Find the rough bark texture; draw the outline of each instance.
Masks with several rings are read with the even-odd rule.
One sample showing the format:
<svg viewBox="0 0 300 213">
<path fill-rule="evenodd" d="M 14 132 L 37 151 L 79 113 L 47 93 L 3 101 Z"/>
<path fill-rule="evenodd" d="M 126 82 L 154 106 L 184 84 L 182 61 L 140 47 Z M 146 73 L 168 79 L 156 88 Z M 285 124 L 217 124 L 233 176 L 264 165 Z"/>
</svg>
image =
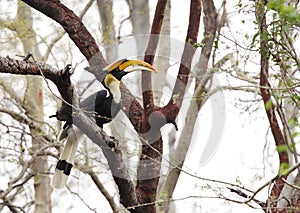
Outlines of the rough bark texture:
<svg viewBox="0 0 300 213">
<path fill-rule="evenodd" d="M 143 76 L 143 82 L 142 84 L 144 93 L 143 96 L 145 111 L 145 116 L 142 127 L 142 131 L 141 131 L 144 142 L 142 148 L 142 153 L 138 170 L 137 196 L 140 203 L 153 203 L 156 199 L 156 193 L 159 177 L 162 148 L 162 139 L 160 133 L 160 128 L 165 124 L 170 121 L 174 123 L 182 103 L 183 98 L 180 98 L 174 100 L 174 96 L 178 97 L 183 97 L 189 74 L 192 60 L 195 50 L 193 46 L 197 41 L 198 31 L 200 22 L 201 8 L 201 2 L 196 0 L 192 0 L 190 6 L 190 14 L 188 30 L 186 38 L 186 43 L 182 57 L 181 64 L 178 74 L 176 83 L 173 92 L 172 98 L 167 106 L 161 109 L 153 107 L 153 97 L 151 87 L 151 81 L 145 73 Z M 167 1 L 159 1 L 156 10 L 160 14 L 156 14 L 157 19 L 154 20 L 151 34 L 159 33 L 162 22 L 163 13 L 166 6 Z M 156 45 L 154 47 L 150 40 L 146 53 L 145 60 L 152 60 L 149 62 L 152 62 L 157 46 L 157 41 L 155 41 Z M 145 211 L 150 212 L 155 212 L 155 206 L 150 204 L 146 207 Z"/>
<path fill-rule="evenodd" d="M 186 42 L 183 54 L 181 60 L 179 71 L 177 76 L 177 80 L 174 87 L 171 98 L 168 104 L 161 109 L 162 112 L 165 116 L 168 122 L 174 123 L 177 116 L 182 103 L 185 92 L 186 87 L 188 80 L 191 67 L 191 63 L 193 58 L 193 56 L 196 50 L 193 45 L 197 43 L 198 32 L 200 23 L 201 9 L 201 0 L 191 0 L 190 13 L 189 21 L 188 30 L 185 42 Z"/>
<path fill-rule="evenodd" d="M 101 68 L 107 65 L 106 61 L 100 51 L 98 46 L 96 42 L 92 36 L 83 24 L 77 15 L 71 10 L 65 6 L 59 1 L 43 0 L 42 1 L 38 0 L 24 0 L 22 1 L 59 23 L 64 29 L 75 44 L 89 62 L 91 67 Z"/>
<path fill-rule="evenodd" d="M 105 73 L 100 71 L 107 64 L 94 39 L 77 16 L 73 12 L 58 1 L 49 1 L 45 0 L 41 1 L 30 1 L 24 0 L 24 2 L 56 21 L 66 30 L 70 37 L 86 58 L 91 66 L 90 70 L 101 83 Z M 122 158 L 115 159 L 120 156 L 121 152 L 118 155 L 111 152 L 106 152 L 106 157 L 107 157 L 114 175 L 115 174 L 119 176 L 114 176 L 120 192 L 121 202 L 125 207 L 134 206 L 137 204 L 135 197 L 135 193 L 133 189 L 133 184 L 129 177 L 128 172 L 121 164 L 123 163 Z M 68 72 L 62 73 L 57 75 L 51 72 L 51 66 L 50 69 L 45 71 L 44 75 L 55 83 L 60 93 L 64 100 L 61 108 L 57 113 L 57 118 L 61 120 L 67 120 L 71 119 L 71 114 L 72 110 L 70 104 L 71 102 L 76 106 L 74 102 L 73 90 L 73 86 L 70 81 Z M 123 103 L 130 105 L 130 103 L 137 103 L 137 102 L 126 88 L 121 84 L 121 90 L 127 92 L 127 96 L 123 97 Z M 38 66 L 32 65 L 34 66 L 27 69 L 37 69 L 32 74 L 39 74 Z M 126 179 L 121 181 L 120 177 Z M 98 142 L 93 140 L 94 144 Z M 124 173 L 121 175 L 121 170 Z M 73 118 L 74 120 L 74 113 Z"/>
<path fill-rule="evenodd" d="M 126 207 L 137 206 L 138 204 L 135 194 L 134 186 L 131 180 L 126 166 L 123 161 L 122 157 L 122 153 L 118 146 L 118 142 L 117 140 L 106 135 L 107 134 L 92 121 L 82 112 L 76 112 L 73 117 L 73 121 L 75 125 L 79 127 L 91 140 L 101 148 L 108 162 L 111 172 L 116 183 L 119 188 L 121 203 Z M 131 212 L 136 212 L 136 210 L 132 208 Z"/>
<path fill-rule="evenodd" d="M 156 51 L 158 44 L 159 37 L 158 36 L 160 33 L 164 17 L 165 9 L 167 4 L 167 0 L 162 0 L 160 1 L 159 1 L 156 7 L 154 18 L 152 26 L 149 40 L 144 59 L 147 63 L 153 64 L 154 59 Z M 142 75 L 142 83 L 143 99 L 143 103 L 144 109 L 146 113 L 147 114 L 149 110 L 152 110 L 154 105 L 153 100 L 152 84 L 151 73 L 147 72 L 143 72 Z"/>
<path fill-rule="evenodd" d="M 152 84 L 151 77 L 150 73 L 143 72 L 142 75 L 143 104 L 144 108 L 144 114 L 142 124 L 142 129 L 139 129 L 138 133 L 141 134 L 142 142 L 142 153 L 140 157 L 140 162 L 138 167 L 137 176 L 138 182 L 137 180 L 136 192 L 139 203 L 143 204 L 148 203 L 149 205 L 141 207 L 143 212 L 156 212 L 156 208 L 154 204 L 150 204 L 156 202 L 156 196 L 159 178 L 160 174 L 162 149 L 163 147 L 162 140 L 160 132 L 160 125 L 157 126 L 156 119 L 152 120 L 156 123 L 149 124 L 149 118 L 150 114 L 153 110 L 154 105 L 153 101 Z M 158 43 L 158 37 L 155 35 L 159 35 L 164 17 L 164 13 L 167 2 L 167 0 L 158 1 L 156 8 L 149 41 L 146 51 L 144 60 L 152 64 L 154 60 L 154 58 Z M 152 132 L 149 135 L 148 132 Z M 146 135 L 142 134 L 146 133 Z"/>
</svg>

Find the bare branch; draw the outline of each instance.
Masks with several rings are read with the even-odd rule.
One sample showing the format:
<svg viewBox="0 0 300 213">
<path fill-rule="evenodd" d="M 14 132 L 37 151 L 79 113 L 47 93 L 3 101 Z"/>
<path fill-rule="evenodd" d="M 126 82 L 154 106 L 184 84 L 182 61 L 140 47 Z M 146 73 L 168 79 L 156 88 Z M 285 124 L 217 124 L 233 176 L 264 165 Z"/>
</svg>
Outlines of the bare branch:
<svg viewBox="0 0 300 213">
<path fill-rule="evenodd" d="M 106 62 L 96 43 L 96 42 L 83 24 L 77 15 L 71 10 L 65 6 L 59 1 L 35 0 L 22 0 L 27 4 L 37 10 L 46 15 L 60 24 L 68 34 L 75 44 L 86 58 L 89 62 L 91 66 L 99 67 L 104 67 L 106 64 Z"/>
<path fill-rule="evenodd" d="M 200 26 L 201 6 L 201 0 L 191 0 L 189 21 L 188 30 L 186 37 L 184 51 L 181 59 L 181 63 L 179 69 L 176 82 L 173 90 L 171 98 L 169 102 L 166 106 L 161 109 L 163 113 L 167 119 L 167 121 L 171 123 L 175 123 L 175 120 L 179 112 L 183 99 L 191 68 L 191 64 L 196 48 L 193 47 L 197 42 L 199 26 Z"/>
<path fill-rule="evenodd" d="M 264 209 L 266 207 L 266 203 L 256 199 L 255 198 L 248 195 L 239 189 L 229 188 L 228 186 L 228 188 L 231 192 L 235 193 L 244 198 L 248 198 L 246 199 L 250 198 L 247 202 L 251 201 L 252 200 Z"/>
<path fill-rule="evenodd" d="M 87 173 L 88 173 L 98 189 L 100 190 L 105 197 L 109 203 L 114 213 L 115 212 L 119 209 L 118 208 L 117 205 L 114 200 L 113 198 L 106 189 L 105 187 L 99 179 L 97 175 L 92 171 L 88 171 Z"/>
<path fill-rule="evenodd" d="M 4 79 L 0 79 L 0 87 L 2 87 L 5 92 L 9 94 L 12 99 L 21 106 L 22 105 L 21 102 L 22 104 L 22 99 L 13 89 L 10 84 L 7 83 L 7 81 L 5 81 L 5 77 Z"/>
<path fill-rule="evenodd" d="M 122 157 L 122 153 L 118 146 L 118 141 L 114 138 L 110 137 L 99 127 L 91 120 L 81 111 L 76 111 L 73 115 L 73 123 L 77 126 L 97 145 L 101 148 L 107 160 L 114 179 L 119 188 L 121 202 L 125 207 L 138 204 L 136 199 L 134 187 L 127 169 L 123 161 Z"/>
<path fill-rule="evenodd" d="M 142 126 L 143 139 L 146 141 L 153 141 L 150 146 L 144 142 L 142 148 L 142 154 L 140 158 L 140 163 L 138 169 L 137 196 L 141 204 L 154 202 L 156 199 L 156 191 L 159 178 L 160 170 L 161 155 L 163 146 L 162 145 L 162 138 L 160 132 L 160 128 L 168 122 L 175 124 L 175 120 L 180 109 L 189 75 L 192 60 L 196 49 L 193 46 L 197 41 L 198 32 L 200 23 L 201 7 L 201 0 L 191 0 L 189 23 L 184 51 L 181 59 L 181 63 L 177 77 L 177 78 L 170 102 L 163 108 L 153 108 L 153 101 L 152 92 L 147 92 L 143 94 L 144 102 L 144 106 L 148 109 L 145 116 L 146 124 L 144 120 Z M 147 82 L 151 81 L 143 75 L 143 82 L 145 79 L 144 86 L 144 91 L 151 90 L 151 85 Z M 165 1 L 158 1 L 157 8 L 163 6 L 163 10 L 159 13 L 162 17 L 166 5 L 158 5 Z M 140 208 L 147 208 L 147 212 L 153 212 L 155 207 L 154 205 Z M 155 55 L 152 51 L 156 50 L 156 46 L 153 47 L 149 45 L 149 55 Z M 150 111 L 153 121 L 153 122 L 148 121 Z M 151 28 L 156 31 L 160 33 L 160 28 L 154 28 Z M 158 24 L 160 27 L 162 23 L 162 19 L 158 19 L 159 23 Z M 146 99 L 150 98 L 150 101 L 146 101 Z M 150 60 L 152 58 L 148 56 Z"/>
<path fill-rule="evenodd" d="M 167 4 L 167 0 L 162 0 L 157 2 L 154 18 L 152 25 L 150 36 L 144 59 L 147 63 L 153 64 L 154 59 L 156 51 L 158 44 L 159 35 L 161 30 L 162 24 L 163 22 L 165 9 Z M 143 72 L 142 75 L 142 82 L 143 100 L 143 104 L 146 115 L 149 110 L 153 110 L 154 105 L 153 101 L 152 82 L 151 77 L 151 73 L 147 72 Z"/>
</svg>

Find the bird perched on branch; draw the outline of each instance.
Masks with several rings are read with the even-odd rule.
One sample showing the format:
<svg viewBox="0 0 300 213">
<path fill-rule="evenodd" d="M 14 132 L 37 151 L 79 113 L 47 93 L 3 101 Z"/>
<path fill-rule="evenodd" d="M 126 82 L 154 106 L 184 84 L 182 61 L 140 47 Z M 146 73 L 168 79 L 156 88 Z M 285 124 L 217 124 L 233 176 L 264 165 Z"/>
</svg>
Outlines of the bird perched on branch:
<svg viewBox="0 0 300 213">
<path fill-rule="evenodd" d="M 107 74 L 104 78 L 102 83 L 107 90 L 101 90 L 91 95 L 82 101 L 78 106 L 86 112 L 92 112 L 98 126 L 102 128 L 105 123 L 109 123 L 118 113 L 121 109 L 121 105 L 120 102 L 121 98 L 120 83 L 122 77 L 131 72 L 141 70 L 156 72 L 155 68 L 149 64 L 143 61 L 137 60 L 133 60 L 121 59 L 106 67 L 102 70 Z M 78 145 L 79 139 L 83 134 L 78 128 L 74 127 L 71 122 L 66 122 L 60 134 L 59 139 L 60 140 L 66 139 L 66 144 L 58 162 L 56 167 L 52 181 L 52 186 L 55 188 L 61 188 L 65 186 L 68 177 L 73 166 L 75 154 Z"/>
</svg>

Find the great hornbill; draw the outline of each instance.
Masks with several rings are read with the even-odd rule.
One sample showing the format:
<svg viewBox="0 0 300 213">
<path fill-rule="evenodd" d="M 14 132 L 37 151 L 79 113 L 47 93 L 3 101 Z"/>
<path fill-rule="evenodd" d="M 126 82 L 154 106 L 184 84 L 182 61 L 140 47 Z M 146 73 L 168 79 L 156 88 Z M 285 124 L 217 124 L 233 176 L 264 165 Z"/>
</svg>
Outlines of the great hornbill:
<svg viewBox="0 0 300 213">
<path fill-rule="evenodd" d="M 156 72 L 155 68 L 149 64 L 143 61 L 137 60 L 133 60 L 121 59 L 106 67 L 102 70 L 107 74 L 104 78 L 102 83 L 109 93 L 109 95 L 106 90 L 101 90 L 91 95 L 82 101 L 79 105 L 84 111 L 89 113 L 93 112 L 97 125 L 102 128 L 104 124 L 109 122 L 117 115 L 121 108 L 120 99 L 121 101 L 120 82 L 122 77 L 131 72 L 141 70 Z M 57 163 L 52 182 L 53 188 L 61 188 L 65 186 L 68 176 L 69 175 L 74 162 L 75 153 L 78 145 L 79 139 L 82 135 L 82 133 L 78 128 L 74 127 L 71 122 L 66 122 L 59 136 L 59 140 L 67 139 L 66 144 L 60 158 Z"/>
</svg>

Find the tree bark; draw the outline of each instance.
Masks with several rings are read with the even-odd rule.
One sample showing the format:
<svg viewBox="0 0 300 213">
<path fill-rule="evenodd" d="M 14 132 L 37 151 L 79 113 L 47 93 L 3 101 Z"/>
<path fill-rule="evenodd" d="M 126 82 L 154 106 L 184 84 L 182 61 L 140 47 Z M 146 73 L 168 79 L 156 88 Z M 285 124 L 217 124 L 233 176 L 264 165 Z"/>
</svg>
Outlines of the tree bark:
<svg viewBox="0 0 300 213">
<path fill-rule="evenodd" d="M 21 0 L 33 8 L 39 11 L 60 24 L 68 34 L 72 40 L 81 52 L 86 58 L 89 62 L 91 67 L 93 67 L 99 70 L 107 65 L 107 63 L 99 49 L 99 48 L 94 39 L 78 17 L 75 13 L 65 6 L 59 1 L 35 0 Z M 105 75 L 103 73 L 102 77 Z"/>
</svg>

